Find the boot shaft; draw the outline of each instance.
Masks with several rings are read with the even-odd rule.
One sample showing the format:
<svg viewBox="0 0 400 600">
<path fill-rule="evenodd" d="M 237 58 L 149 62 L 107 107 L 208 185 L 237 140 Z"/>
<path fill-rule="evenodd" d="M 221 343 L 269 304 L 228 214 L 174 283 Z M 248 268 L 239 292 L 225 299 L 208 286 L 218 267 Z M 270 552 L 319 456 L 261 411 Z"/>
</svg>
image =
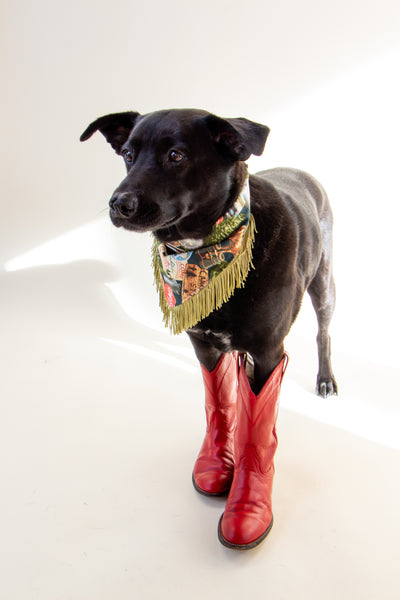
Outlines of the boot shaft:
<svg viewBox="0 0 400 600">
<path fill-rule="evenodd" d="M 240 356 L 238 370 L 237 426 L 235 440 L 235 457 L 239 460 L 245 446 L 255 446 L 258 453 L 264 454 L 267 449 L 271 450 L 276 448 L 277 442 L 275 427 L 278 414 L 280 389 L 282 380 L 287 364 L 287 355 L 285 354 L 281 361 L 275 368 L 259 393 L 255 395 L 250 386 L 243 360 Z"/>
<path fill-rule="evenodd" d="M 209 371 L 201 364 L 201 368 L 205 390 L 205 404 L 215 408 L 223 407 L 232 404 L 232 402 L 236 403 L 237 389 L 237 353 L 222 354 L 217 364 L 213 370 Z"/>
<path fill-rule="evenodd" d="M 217 364 L 213 371 L 209 372 L 202 366 L 201 366 L 205 392 L 205 406 L 207 426 L 207 430 L 214 426 L 214 427 L 232 430 L 236 422 L 237 381 L 237 356 L 235 352 L 231 354 L 223 354 Z"/>
</svg>

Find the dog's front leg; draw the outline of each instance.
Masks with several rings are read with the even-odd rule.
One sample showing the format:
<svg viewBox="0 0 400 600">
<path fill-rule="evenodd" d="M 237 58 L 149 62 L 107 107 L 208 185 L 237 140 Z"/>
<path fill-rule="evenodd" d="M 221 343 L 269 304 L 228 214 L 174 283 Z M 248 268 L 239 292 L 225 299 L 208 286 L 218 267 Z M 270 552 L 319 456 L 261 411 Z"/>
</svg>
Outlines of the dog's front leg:
<svg viewBox="0 0 400 600">
<path fill-rule="evenodd" d="M 282 341 L 266 348 L 257 348 L 246 355 L 245 364 L 246 365 L 245 369 L 252 391 L 257 395 L 260 391 L 276 367 L 280 362 L 284 354 L 284 346 Z"/>
<path fill-rule="evenodd" d="M 204 366 L 208 371 L 212 371 L 217 364 L 222 354 L 222 352 L 215 347 L 209 340 L 207 340 L 204 334 L 199 332 L 199 333 L 189 330 L 187 333 L 194 349 L 197 358 L 203 367 Z"/>
<path fill-rule="evenodd" d="M 272 526 L 273 521 L 271 499 L 274 470 L 274 455 L 277 447 L 276 424 L 278 409 L 278 401 L 282 377 L 286 367 L 287 359 L 282 350 L 279 361 L 275 364 L 275 353 L 256 355 L 254 359 L 254 380 L 252 388 L 248 375 L 249 360 L 244 354 L 239 357 L 237 415 L 237 425 L 235 435 L 234 460 L 235 464 L 233 479 L 225 510 L 219 524 L 219 538 L 222 544 L 230 548 L 243 549 L 251 548 L 257 545 L 266 537 Z M 256 385 L 257 393 L 253 390 Z"/>
<path fill-rule="evenodd" d="M 194 334 L 188 333 L 200 362 L 205 392 L 205 404 L 207 428 L 204 440 L 194 467 L 192 477 L 194 486 L 197 491 L 205 495 L 221 495 L 229 491 L 232 481 L 234 466 L 234 436 L 236 425 L 237 369 L 237 353 L 222 353 L 206 341 L 201 340 Z"/>
</svg>

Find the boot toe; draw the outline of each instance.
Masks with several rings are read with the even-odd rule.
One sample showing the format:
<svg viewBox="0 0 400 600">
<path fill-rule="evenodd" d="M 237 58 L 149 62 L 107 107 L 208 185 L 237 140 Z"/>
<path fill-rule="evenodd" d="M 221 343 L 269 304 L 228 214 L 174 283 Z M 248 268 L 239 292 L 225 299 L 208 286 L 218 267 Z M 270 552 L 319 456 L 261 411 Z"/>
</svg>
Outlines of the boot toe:
<svg viewBox="0 0 400 600">
<path fill-rule="evenodd" d="M 268 519 L 266 524 L 256 517 L 249 515 L 232 514 L 231 516 L 224 513 L 221 517 L 218 528 L 218 536 L 221 543 L 229 548 L 244 549 L 249 549 L 255 547 L 265 539 L 272 527 L 273 523 L 273 519 L 272 514 L 269 522 Z"/>
</svg>

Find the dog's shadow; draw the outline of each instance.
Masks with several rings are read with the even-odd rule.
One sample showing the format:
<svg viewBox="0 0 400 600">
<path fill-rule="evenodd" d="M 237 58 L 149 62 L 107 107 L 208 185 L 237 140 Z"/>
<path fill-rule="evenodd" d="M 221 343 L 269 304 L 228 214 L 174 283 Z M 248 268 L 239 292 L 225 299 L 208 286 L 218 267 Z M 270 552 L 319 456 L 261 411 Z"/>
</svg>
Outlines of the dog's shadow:
<svg viewBox="0 0 400 600">
<path fill-rule="evenodd" d="M 80 260 L 65 264 L 38 266 L 10 272 L 0 271 L 0 285 L 2 292 L 3 315 L 7 314 L 11 319 L 27 328 L 32 327 L 38 335 L 45 335 L 46 330 L 55 333 L 82 336 L 90 336 L 121 339 L 132 342 L 148 338 L 149 327 L 134 319 L 125 312 L 106 284 L 120 281 L 121 273 L 109 263 L 93 260 Z M 152 329 L 151 339 L 158 341 L 167 341 L 169 336 Z M 23 329 L 18 327 L 16 334 L 23 333 Z"/>
</svg>

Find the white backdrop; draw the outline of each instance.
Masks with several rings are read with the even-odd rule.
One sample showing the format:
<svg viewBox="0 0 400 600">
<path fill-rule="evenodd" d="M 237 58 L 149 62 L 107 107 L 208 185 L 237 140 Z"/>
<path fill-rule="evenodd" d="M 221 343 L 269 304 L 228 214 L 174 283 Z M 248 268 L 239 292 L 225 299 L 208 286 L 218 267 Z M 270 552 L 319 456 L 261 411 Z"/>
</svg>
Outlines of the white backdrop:
<svg viewBox="0 0 400 600">
<path fill-rule="evenodd" d="M 151 284 L 152 276 L 146 260 L 139 267 L 136 259 L 150 243 L 147 237 L 114 230 L 106 217 L 107 200 L 123 175 L 123 166 L 99 134 L 81 146 L 77 138 L 89 122 L 104 113 L 129 109 L 146 112 L 157 108 L 191 106 L 205 108 L 223 116 L 245 116 L 268 124 L 272 130 L 263 157 L 250 159 L 251 171 L 280 165 L 300 167 L 314 174 L 328 190 L 335 216 L 335 270 L 338 292 L 337 310 L 332 327 L 333 349 L 344 357 L 356 357 L 390 369 L 383 377 L 390 386 L 395 380 L 399 357 L 398 288 L 396 270 L 398 253 L 397 236 L 399 214 L 398 157 L 400 86 L 399 3 L 387 0 L 380 3 L 342 0 L 333 6 L 313 0 L 279 3 L 252 1 L 246 4 L 221 1 L 184 6 L 174 1 L 167 4 L 115 1 L 111 7 L 107 2 L 66 3 L 40 1 L 34 4 L 22 1 L 5 6 L 6 80 L 3 101 L 3 181 L 0 259 L 6 273 L 28 267 L 90 259 L 112 265 L 116 271 L 105 283 L 126 313 L 148 326 L 160 330 L 160 318 Z M 311 342 L 315 336 L 315 319 L 307 301 L 293 332 Z"/>
</svg>

